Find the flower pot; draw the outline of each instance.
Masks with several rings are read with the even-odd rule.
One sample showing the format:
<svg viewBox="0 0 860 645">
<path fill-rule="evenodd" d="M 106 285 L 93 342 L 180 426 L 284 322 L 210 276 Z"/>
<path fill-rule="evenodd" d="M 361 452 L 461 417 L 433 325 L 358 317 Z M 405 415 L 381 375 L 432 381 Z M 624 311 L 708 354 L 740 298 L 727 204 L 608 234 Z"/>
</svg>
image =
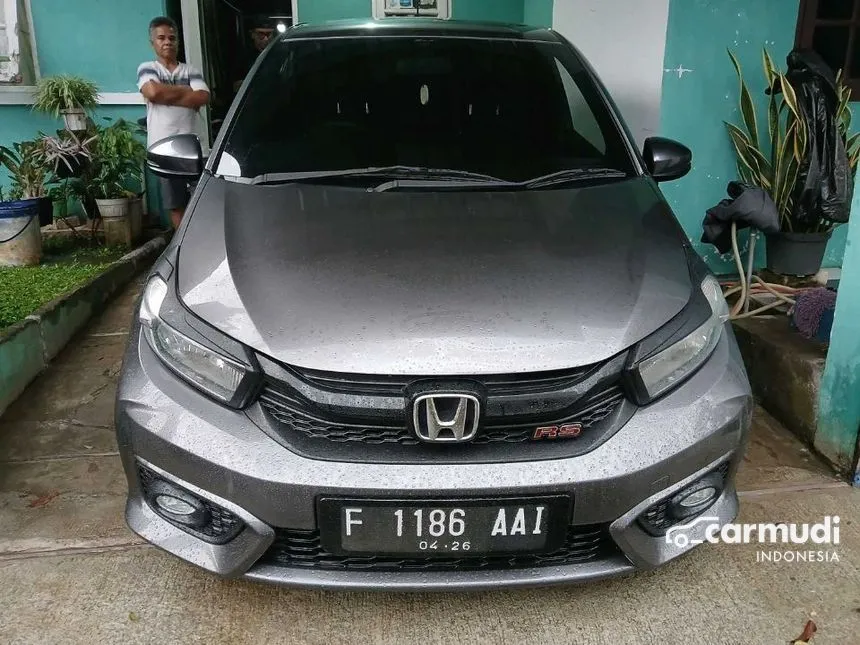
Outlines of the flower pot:
<svg viewBox="0 0 860 645">
<path fill-rule="evenodd" d="M 118 199 L 97 199 L 96 202 L 100 216 L 104 219 L 115 219 L 128 218 L 130 207 L 129 198 L 120 198 Z"/>
<path fill-rule="evenodd" d="M 17 201 L 7 202 L 0 202 L 0 266 L 27 266 L 38 265 L 41 259 L 42 251 L 42 238 L 39 224 L 40 204 L 37 198 Z"/>
<path fill-rule="evenodd" d="M 83 131 L 87 129 L 87 119 L 86 112 L 82 109 L 76 108 L 74 109 L 62 110 L 61 112 L 64 118 L 66 128 L 70 131 Z"/>
<path fill-rule="evenodd" d="M 130 200 L 126 198 L 116 199 L 96 200 L 97 206 L 102 219 L 106 245 L 117 246 L 131 247 L 133 243 L 132 228 L 130 213 Z"/>
<path fill-rule="evenodd" d="M 820 270 L 828 242 L 832 234 L 832 230 L 824 233 L 800 233 L 782 232 L 767 235 L 766 239 L 767 253 L 767 268 L 775 273 L 796 276 L 805 276 L 814 275 Z"/>
<path fill-rule="evenodd" d="M 38 198 L 39 210 L 39 226 L 47 226 L 53 224 L 53 200 L 49 197 Z"/>
<path fill-rule="evenodd" d="M 129 212 L 131 235 L 133 241 L 137 241 L 140 237 L 142 233 L 143 217 L 143 203 L 142 198 L 137 197 L 130 200 L 129 205 Z"/>
</svg>

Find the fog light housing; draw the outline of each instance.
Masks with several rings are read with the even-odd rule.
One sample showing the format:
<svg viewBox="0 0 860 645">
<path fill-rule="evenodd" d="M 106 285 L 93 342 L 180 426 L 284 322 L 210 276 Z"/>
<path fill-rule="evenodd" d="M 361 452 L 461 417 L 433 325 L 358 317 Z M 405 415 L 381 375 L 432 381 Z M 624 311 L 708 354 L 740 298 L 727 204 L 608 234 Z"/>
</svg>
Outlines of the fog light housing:
<svg viewBox="0 0 860 645">
<path fill-rule="evenodd" d="M 209 514 L 203 502 L 189 493 L 163 480 L 157 480 L 150 485 L 146 495 L 151 507 L 161 516 L 173 522 L 194 528 L 201 528 L 209 524 Z"/>
<path fill-rule="evenodd" d="M 723 485 L 723 478 L 717 473 L 712 473 L 683 489 L 672 498 L 669 503 L 669 513 L 676 521 L 700 514 L 714 503 L 722 491 Z"/>
<path fill-rule="evenodd" d="M 665 535 L 668 529 L 693 517 L 702 514 L 716 502 L 722 494 L 725 486 L 730 464 L 727 460 L 714 470 L 681 490 L 669 498 L 665 498 L 648 508 L 638 519 L 639 526 L 648 534 L 655 537 Z"/>
</svg>

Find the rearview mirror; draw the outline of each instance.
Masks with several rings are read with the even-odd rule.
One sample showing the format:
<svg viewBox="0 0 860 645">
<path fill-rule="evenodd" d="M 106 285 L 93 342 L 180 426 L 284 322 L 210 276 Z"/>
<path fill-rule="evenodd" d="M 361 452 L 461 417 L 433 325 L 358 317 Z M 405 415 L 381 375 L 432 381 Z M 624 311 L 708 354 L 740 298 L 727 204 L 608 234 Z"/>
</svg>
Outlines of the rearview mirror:
<svg viewBox="0 0 860 645">
<path fill-rule="evenodd" d="M 182 134 L 169 137 L 156 142 L 147 150 L 147 165 L 153 173 L 160 177 L 192 179 L 199 178 L 203 171 L 204 163 L 202 149 L 199 138 L 193 134 Z"/>
<path fill-rule="evenodd" d="M 643 157 L 650 175 L 658 182 L 669 181 L 683 177 L 690 171 L 692 163 L 692 151 L 682 144 L 670 139 L 659 137 L 651 137 L 644 140 Z"/>
</svg>

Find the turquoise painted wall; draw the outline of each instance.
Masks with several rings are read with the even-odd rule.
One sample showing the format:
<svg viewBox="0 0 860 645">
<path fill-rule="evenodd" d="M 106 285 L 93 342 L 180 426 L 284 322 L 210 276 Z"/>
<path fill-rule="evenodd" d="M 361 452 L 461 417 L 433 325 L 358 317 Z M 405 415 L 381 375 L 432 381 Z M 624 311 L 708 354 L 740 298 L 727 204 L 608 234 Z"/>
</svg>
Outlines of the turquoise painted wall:
<svg viewBox="0 0 860 645">
<path fill-rule="evenodd" d="M 317 23 L 342 19 L 351 19 L 370 18 L 372 14 L 371 0 L 298 0 L 298 18 L 301 23 Z"/>
<path fill-rule="evenodd" d="M 101 91 L 108 92 L 136 91 L 136 71 L 138 64 L 153 57 L 147 31 L 149 20 L 163 12 L 163 0 L 77 0 L 34 0 L 32 5 L 39 60 L 42 76 L 66 72 L 86 75 L 98 84 Z"/>
<path fill-rule="evenodd" d="M 716 272 L 731 272 L 735 269 L 730 255 L 720 256 L 712 246 L 700 244 L 702 222 L 706 210 L 726 197 L 726 184 L 737 177 L 735 159 L 723 122 L 739 123 L 738 83 L 726 50 L 730 47 L 740 61 L 747 82 L 754 97 L 764 99 L 764 81 L 761 62 L 762 47 L 767 47 L 776 63 L 784 67 L 785 57 L 794 45 L 798 6 L 797 0 L 672 0 L 669 12 L 661 108 L 661 134 L 682 141 L 693 150 L 693 169 L 686 178 L 663 185 L 663 190 L 682 224 L 702 255 Z M 829 267 L 840 266 L 847 227 L 841 226 L 835 231 L 830 243 L 824 265 Z M 763 242 L 757 254 L 757 265 L 763 266 L 765 258 Z"/>
<path fill-rule="evenodd" d="M 856 217 L 860 210 L 860 181 L 856 182 L 852 210 L 854 216 L 847 226 L 847 238 L 834 320 L 824 373 L 820 389 L 818 427 L 815 439 L 815 446 L 821 453 L 847 469 L 851 468 L 860 428 L 860 218 Z M 860 468 L 854 475 L 854 484 L 860 486 Z"/>
<path fill-rule="evenodd" d="M 538 27 L 552 27 L 553 21 L 553 0 L 524 0 L 524 23 L 530 25 Z"/>
<path fill-rule="evenodd" d="M 521 24 L 524 20 L 524 1 L 526 5 L 530 0 L 452 0 L 452 18 L 459 20 L 495 21 Z"/>
</svg>

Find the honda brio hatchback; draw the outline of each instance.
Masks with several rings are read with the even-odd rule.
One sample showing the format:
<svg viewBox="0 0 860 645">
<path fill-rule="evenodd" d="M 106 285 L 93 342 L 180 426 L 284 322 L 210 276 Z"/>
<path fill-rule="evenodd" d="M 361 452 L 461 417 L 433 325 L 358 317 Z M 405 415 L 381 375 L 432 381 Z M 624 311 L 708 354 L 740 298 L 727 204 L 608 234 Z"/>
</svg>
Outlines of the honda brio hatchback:
<svg viewBox="0 0 860 645">
<path fill-rule="evenodd" d="M 650 138 L 639 151 L 608 93 L 578 49 L 552 30 L 418 19 L 294 27 L 274 40 L 256 62 L 207 156 L 194 135 L 180 135 L 152 144 L 148 164 L 157 175 L 186 178 L 193 194 L 183 223 L 145 280 L 118 386 L 116 427 L 129 488 L 126 521 L 137 534 L 179 558 L 221 576 L 319 588 L 460 589 L 586 581 L 657 567 L 691 549 L 706 529 L 697 516 L 731 522 L 739 509 L 733 478 L 745 447 L 753 404 L 720 285 L 690 244 L 657 184 L 683 176 L 692 167 L 690 150 L 668 139 Z M 688 540 L 666 540 L 669 528 L 689 524 Z"/>
</svg>

